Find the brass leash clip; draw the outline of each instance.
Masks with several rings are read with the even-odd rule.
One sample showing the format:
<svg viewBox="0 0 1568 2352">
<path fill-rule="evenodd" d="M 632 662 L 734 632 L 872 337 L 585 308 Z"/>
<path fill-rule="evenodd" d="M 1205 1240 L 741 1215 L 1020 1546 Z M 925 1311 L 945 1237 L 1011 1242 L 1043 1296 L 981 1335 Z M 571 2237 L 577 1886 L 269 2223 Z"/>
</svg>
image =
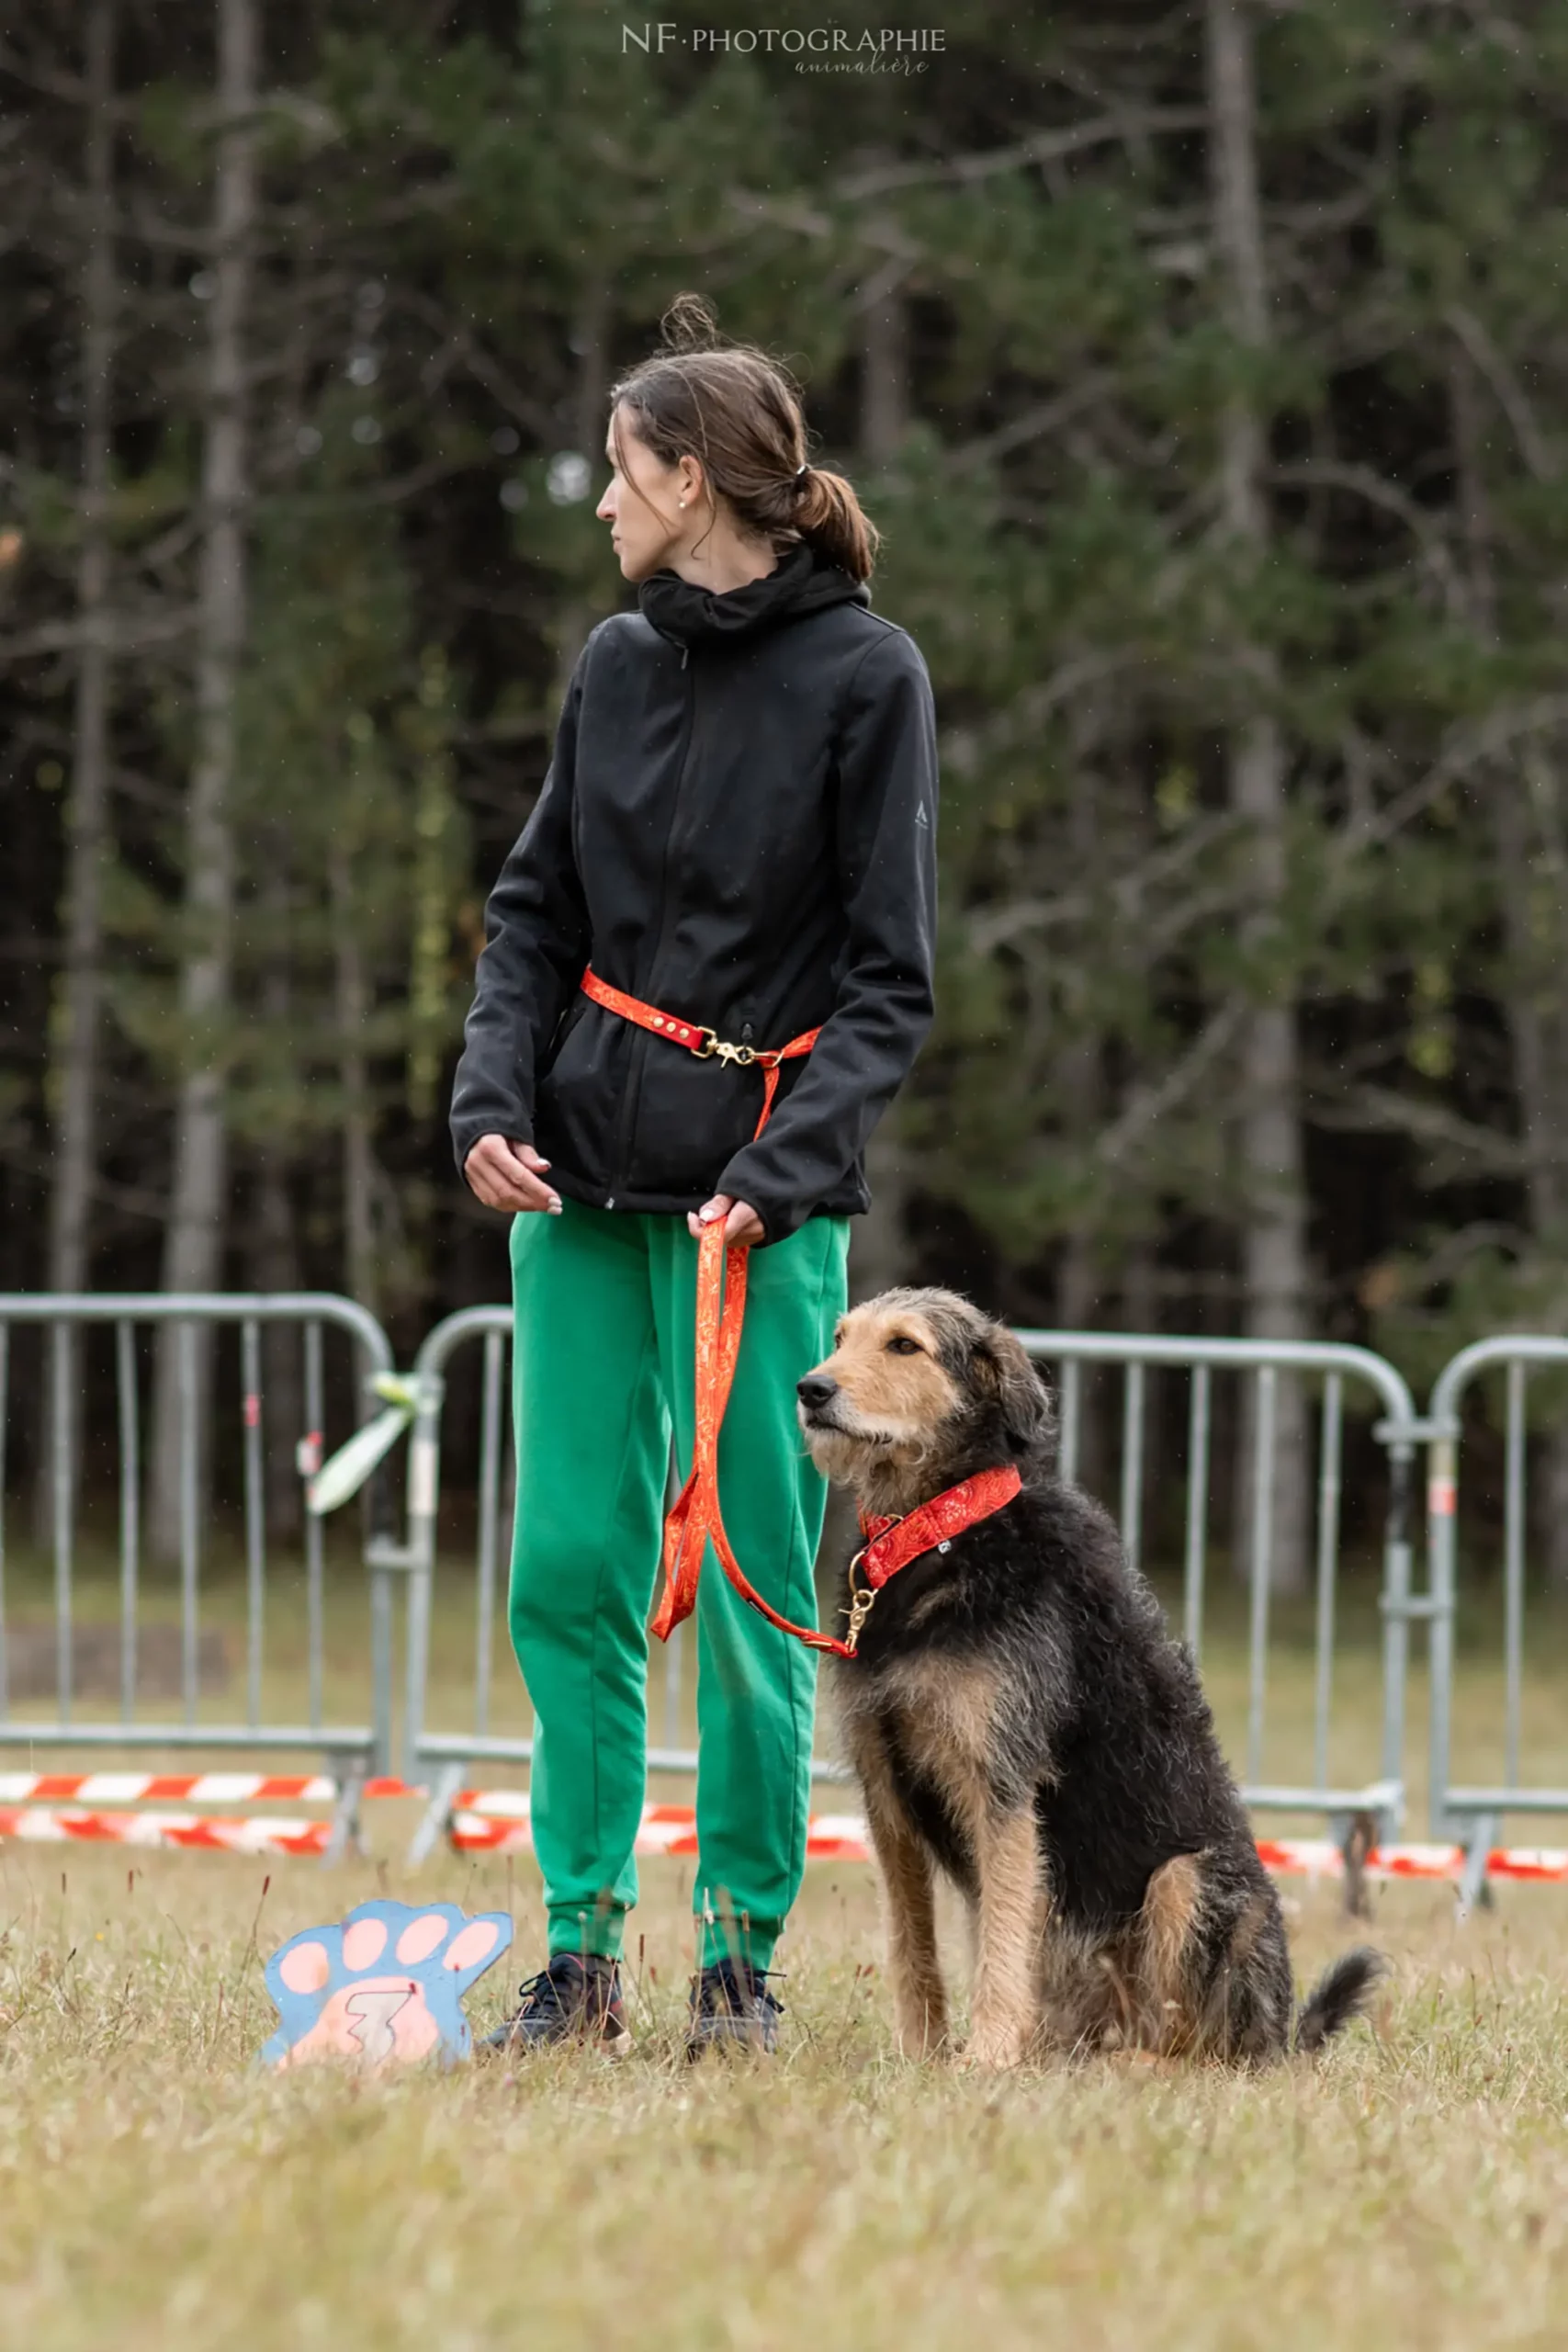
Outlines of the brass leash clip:
<svg viewBox="0 0 1568 2352">
<path fill-rule="evenodd" d="M 852 1657 L 856 1653 L 860 1634 L 876 1600 L 876 1589 L 869 1586 L 857 1589 L 854 1581 L 855 1572 L 864 1559 L 864 1549 L 853 1555 L 849 1567 L 850 1595 L 849 1620 L 845 1638 L 845 1647 Z"/>
<path fill-rule="evenodd" d="M 718 1057 L 728 1065 L 749 1066 L 758 1058 L 756 1049 L 749 1046 L 738 1045 L 720 1039 L 709 1029 L 700 1032 L 705 1041 L 697 1051 L 699 1058 Z"/>
</svg>

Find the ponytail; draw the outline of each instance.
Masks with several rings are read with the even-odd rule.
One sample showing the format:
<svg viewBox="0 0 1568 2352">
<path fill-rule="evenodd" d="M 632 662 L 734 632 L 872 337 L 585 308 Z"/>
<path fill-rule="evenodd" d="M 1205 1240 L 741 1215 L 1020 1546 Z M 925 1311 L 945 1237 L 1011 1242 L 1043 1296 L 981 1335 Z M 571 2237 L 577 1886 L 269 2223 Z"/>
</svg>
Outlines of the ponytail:
<svg viewBox="0 0 1568 2352">
<path fill-rule="evenodd" d="M 800 495 L 793 524 L 800 536 L 856 581 L 864 582 L 871 578 L 879 540 L 877 529 L 862 509 L 852 485 L 840 474 L 808 465 L 800 483 Z"/>
</svg>

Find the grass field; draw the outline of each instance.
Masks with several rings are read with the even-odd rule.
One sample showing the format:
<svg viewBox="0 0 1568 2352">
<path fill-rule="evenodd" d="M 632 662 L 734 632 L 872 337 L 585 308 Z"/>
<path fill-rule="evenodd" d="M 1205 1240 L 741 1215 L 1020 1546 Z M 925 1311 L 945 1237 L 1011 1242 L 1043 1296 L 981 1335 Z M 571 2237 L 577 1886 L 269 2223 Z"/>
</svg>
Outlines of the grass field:
<svg viewBox="0 0 1568 2352">
<path fill-rule="evenodd" d="M 648 1864 L 631 1951 L 638 2047 L 620 2067 L 581 2053 L 440 2077 L 259 2076 L 250 2062 L 274 2024 L 260 1960 L 287 1936 L 379 1891 L 513 1911 L 517 1948 L 469 1999 L 482 2030 L 542 1953 L 538 1882 L 527 1860 L 400 1866 L 414 1809 L 383 1805 L 371 1817 L 379 1860 L 336 1867 L 203 1856 L 0 1846 L 0 2344 L 60 2352 L 291 2352 L 314 2346 L 462 2352 L 494 2346 L 808 2347 L 808 2352 L 997 2352 L 1047 2342 L 1071 2351 L 1331 2346 L 1335 2352 L 1568 2345 L 1568 1890 L 1512 1888 L 1461 1927 L 1443 1888 L 1386 1888 L 1370 1933 L 1396 1962 L 1376 2034 L 1359 2026 L 1319 2063 L 1250 2081 L 1095 2062 L 992 2080 L 902 2064 L 891 2050 L 871 1872 L 815 1865 L 781 1952 L 788 2015 L 779 2058 L 688 2067 L 679 2032 L 691 1960 L 690 1864 Z M 1525 1682 L 1526 1769 L 1568 1780 L 1568 1644 L 1562 1611 L 1533 1607 Z M 1336 1684 L 1336 1770 L 1376 1765 L 1378 1662 L 1370 1596 L 1348 1589 Z M 1311 1654 L 1307 1611 L 1280 1610 L 1269 1663 L 1269 1771 L 1300 1771 L 1311 1755 Z M 1495 1640 L 1480 1615 L 1467 1634 L 1455 1754 L 1462 1770 L 1494 1770 L 1500 1712 Z M 363 1580 L 345 1562 L 327 1583 L 327 1712 L 363 1715 Z M 457 1724 L 471 1705 L 472 1586 L 449 1571 L 438 1613 L 432 1716 Z M 1233 1755 L 1246 1718 L 1246 1660 L 1237 1596 L 1217 1584 L 1204 1669 Z M 282 1573 L 269 1604 L 268 1712 L 299 1718 L 304 1673 L 298 1597 Z M 1303 1980 L 1348 1939 L 1330 1890 L 1286 1889 Z M 1422 1830 L 1425 1683 L 1418 1661 L 1408 1700 L 1412 1829 Z M 203 1611 L 239 1643 L 241 1587 L 220 1569 Z M 9 1596 L 35 1616 L 48 1608 L 41 1566 L 13 1560 Z M 87 1619 L 112 1615 L 113 1583 L 85 1558 L 79 1600 Z M 496 1657 L 496 1729 L 525 1723 L 504 1650 Z M 6 1764 L 70 1765 L 68 1755 L 11 1751 Z M 948 1921 L 954 1972 L 964 1973 L 963 1935 Z M 202 1707 L 231 1717 L 239 1691 Z"/>
<path fill-rule="evenodd" d="M 678 2033 L 690 1950 L 686 1872 L 666 1861 L 645 1873 L 635 2053 L 620 2064 L 579 2053 L 443 2076 L 257 2075 L 248 2063 L 273 2023 L 257 1953 L 378 1888 L 374 1867 L 270 1866 L 218 1857 L 118 1854 L 0 1849 L 0 2341 L 60 2352 L 368 2346 L 440 2352 L 494 2346 L 849 2347 L 1319 2347 L 1561 2346 L 1568 2337 L 1568 1900 L 1523 1889 L 1459 1929 L 1441 1890 L 1389 1889 L 1372 1930 L 1398 1965 L 1378 2036 L 1359 2027 L 1313 2069 L 1287 2065 L 1261 2081 L 1089 2063 L 997 2080 L 904 2065 L 890 2052 L 870 1873 L 818 1866 L 785 1943 L 788 2041 L 778 2059 L 686 2065 Z M 516 1910 L 525 1955 L 538 1932 L 532 1869 L 442 1862 L 420 1874 L 419 1892 Z M 1345 1935 L 1326 1892 L 1292 1905 L 1299 1968 L 1313 1971 Z M 497 2013 L 518 1971 L 505 1962 L 470 1997 L 478 2023 Z"/>
</svg>

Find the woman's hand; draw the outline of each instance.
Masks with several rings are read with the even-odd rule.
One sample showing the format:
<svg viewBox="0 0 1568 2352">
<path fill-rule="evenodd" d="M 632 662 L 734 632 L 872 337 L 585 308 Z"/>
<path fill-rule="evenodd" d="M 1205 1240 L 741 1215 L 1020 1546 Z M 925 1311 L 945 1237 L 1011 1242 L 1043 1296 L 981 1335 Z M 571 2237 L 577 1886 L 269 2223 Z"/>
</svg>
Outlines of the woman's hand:
<svg viewBox="0 0 1568 2352">
<path fill-rule="evenodd" d="M 542 1178 L 549 1164 L 528 1145 L 497 1135 L 486 1135 L 472 1147 L 465 1161 L 464 1173 L 471 1190 L 483 1204 L 499 1211 L 561 1213 L 560 1197 Z"/>
<path fill-rule="evenodd" d="M 688 1227 L 694 1238 L 700 1238 L 704 1227 L 721 1217 L 725 1218 L 725 1239 L 727 1247 L 750 1246 L 762 1242 L 765 1229 L 756 1212 L 749 1204 L 720 1194 L 713 1197 L 697 1213 L 688 1213 Z"/>
</svg>

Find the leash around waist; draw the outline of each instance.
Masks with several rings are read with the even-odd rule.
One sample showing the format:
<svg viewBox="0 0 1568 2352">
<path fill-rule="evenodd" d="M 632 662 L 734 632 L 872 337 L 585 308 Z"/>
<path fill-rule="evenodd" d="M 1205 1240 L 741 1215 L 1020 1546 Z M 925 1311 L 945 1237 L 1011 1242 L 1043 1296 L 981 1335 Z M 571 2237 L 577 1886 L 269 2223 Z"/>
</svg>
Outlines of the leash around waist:
<svg viewBox="0 0 1568 2352">
<path fill-rule="evenodd" d="M 821 1033 L 819 1026 L 801 1034 L 777 1048 L 758 1048 L 747 1044 L 737 1045 L 719 1038 L 714 1031 L 665 1012 L 604 982 L 590 967 L 584 972 L 581 989 L 592 1001 L 644 1030 L 684 1047 L 701 1059 L 717 1059 L 728 1067 L 759 1067 L 764 1075 L 764 1097 L 753 1140 L 761 1134 L 771 1116 L 783 1062 L 808 1056 Z"/>
<path fill-rule="evenodd" d="M 845 1640 L 795 1623 L 774 1610 L 745 1576 L 724 1529 L 718 1488 L 718 1440 L 738 1361 L 744 1317 L 749 1251 L 745 1246 L 726 1248 L 722 1221 L 705 1227 L 699 1244 L 696 1309 L 694 1442 L 692 1472 L 664 1522 L 661 1594 L 650 1630 L 663 1641 L 694 1610 L 705 1545 L 710 1540 L 730 1585 L 766 1622 L 816 1651 L 852 1658 L 863 1624 L 880 1587 L 908 1561 L 947 1542 L 1012 1498 L 1022 1483 L 1015 1467 L 982 1472 L 900 1519 L 862 1521 L 867 1541 L 852 1564 L 852 1609 Z M 771 1115 L 783 1062 L 808 1055 L 821 1032 L 817 1027 L 773 1049 L 731 1045 L 708 1029 L 671 1015 L 604 983 L 589 968 L 581 988 L 599 1006 L 698 1056 L 736 1067 L 760 1066 L 764 1074 L 764 1098 L 753 1139 L 761 1134 Z M 857 1568 L 865 1583 L 852 1590 Z"/>
</svg>

